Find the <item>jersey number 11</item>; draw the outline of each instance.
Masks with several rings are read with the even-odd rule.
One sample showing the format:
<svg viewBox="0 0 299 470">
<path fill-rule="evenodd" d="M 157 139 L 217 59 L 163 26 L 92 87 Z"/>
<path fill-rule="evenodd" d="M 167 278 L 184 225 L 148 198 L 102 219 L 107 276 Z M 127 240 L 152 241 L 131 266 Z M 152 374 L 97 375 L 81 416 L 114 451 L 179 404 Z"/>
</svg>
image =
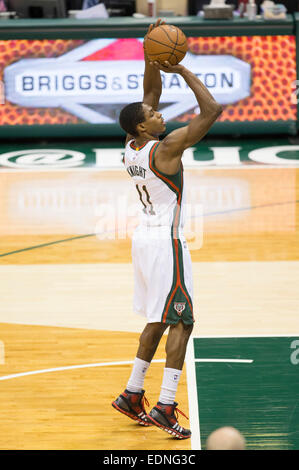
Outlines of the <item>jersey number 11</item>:
<svg viewBox="0 0 299 470">
<path fill-rule="evenodd" d="M 140 200 L 144 207 L 143 208 L 143 212 L 148 215 L 156 215 L 155 211 L 154 211 L 152 202 L 150 200 L 150 196 L 145 185 L 142 186 L 142 189 L 143 190 L 141 191 L 138 184 L 136 184 L 136 188 L 138 192 Z M 146 200 L 146 204 L 143 200 L 142 196 L 142 191 L 144 192 L 145 194 Z"/>
</svg>

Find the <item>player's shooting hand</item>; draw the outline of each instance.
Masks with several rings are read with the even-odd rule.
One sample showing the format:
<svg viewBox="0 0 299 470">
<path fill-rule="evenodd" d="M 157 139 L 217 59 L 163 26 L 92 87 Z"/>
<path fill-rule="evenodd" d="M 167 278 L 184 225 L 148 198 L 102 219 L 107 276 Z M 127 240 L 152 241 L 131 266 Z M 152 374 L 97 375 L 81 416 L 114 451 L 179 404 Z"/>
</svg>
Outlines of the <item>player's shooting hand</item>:
<svg viewBox="0 0 299 470">
<path fill-rule="evenodd" d="M 155 24 L 151 24 L 148 29 L 147 33 L 145 37 L 155 28 L 161 25 L 166 24 L 166 22 L 160 18 L 158 18 Z"/>
<path fill-rule="evenodd" d="M 179 64 L 175 65 L 171 65 L 168 61 L 166 61 L 162 64 L 157 61 L 153 61 L 155 62 L 150 62 L 150 64 L 160 71 L 163 71 L 167 73 L 176 73 L 180 74 L 184 69 L 184 66 L 183 66 Z"/>
<path fill-rule="evenodd" d="M 164 20 L 163 22 L 161 18 L 158 18 L 155 24 L 151 24 L 149 27 L 147 32 L 144 38 L 143 44 L 143 48 L 145 48 L 145 41 L 149 33 L 155 28 L 161 25 L 166 24 L 166 23 Z"/>
</svg>

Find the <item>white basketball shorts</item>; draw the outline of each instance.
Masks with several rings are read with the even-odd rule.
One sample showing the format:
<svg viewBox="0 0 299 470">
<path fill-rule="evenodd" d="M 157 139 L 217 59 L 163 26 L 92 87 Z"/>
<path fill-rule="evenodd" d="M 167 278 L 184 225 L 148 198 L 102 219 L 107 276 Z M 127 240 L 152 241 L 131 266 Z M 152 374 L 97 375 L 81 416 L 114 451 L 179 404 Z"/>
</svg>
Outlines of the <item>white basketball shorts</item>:
<svg viewBox="0 0 299 470">
<path fill-rule="evenodd" d="M 133 304 L 134 312 L 147 318 L 148 323 L 159 322 L 170 324 L 175 324 L 181 320 L 186 324 L 193 324 L 194 320 L 193 313 L 193 283 L 191 257 L 185 238 L 182 234 L 174 240 L 171 236 L 171 227 L 150 227 L 140 226 L 135 230 L 132 242 L 132 254 L 134 273 L 134 297 Z"/>
</svg>

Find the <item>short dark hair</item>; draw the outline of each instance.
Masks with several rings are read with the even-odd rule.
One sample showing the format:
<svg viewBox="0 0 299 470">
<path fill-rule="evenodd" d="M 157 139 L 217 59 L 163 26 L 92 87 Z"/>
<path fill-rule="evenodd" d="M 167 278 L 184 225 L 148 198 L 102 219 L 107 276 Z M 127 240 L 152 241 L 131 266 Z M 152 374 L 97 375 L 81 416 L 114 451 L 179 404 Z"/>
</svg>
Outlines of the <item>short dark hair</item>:
<svg viewBox="0 0 299 470">
<path fill-rule="evenodd" d="M 135 137 L 139 136 L 137 130 L 137 125 L 144 121 L 145 121 L 145 117 L 143 107 L 143 102 L 134 102 L 124 107 L 121 111 L 119 117 L 119 123 L 123 130 Z"/>
</svg>

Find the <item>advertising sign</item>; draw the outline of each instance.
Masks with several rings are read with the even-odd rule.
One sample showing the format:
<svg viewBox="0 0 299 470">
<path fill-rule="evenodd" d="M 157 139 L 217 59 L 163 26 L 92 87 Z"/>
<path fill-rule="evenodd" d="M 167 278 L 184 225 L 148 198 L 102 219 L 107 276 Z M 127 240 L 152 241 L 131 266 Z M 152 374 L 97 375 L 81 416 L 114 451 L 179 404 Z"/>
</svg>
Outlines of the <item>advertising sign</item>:
<svg viewBox="0 0 299 470">
<path fill-rule="evenodd" d="M 0 107 L 0 125 L 89 124 L 117 124 L 120 110 L 127 103 L 142 100 L 144 64 L 142 38 L 137 38 L 84 40 L 26 40 L 0 41 L 0 59 L 1 69 L 0 78 L 3 83 L 3 103 Z M 292 103 L 292 84 L 296 78 L 295 36 L 245 36 L 241 37 L 188 37 L 189 50 L 181 63 L 197 75 L 224 109 L 219 122 L 282 121 L 297 120 L 296 104 Z M 160 108 L 166 121 L 187 122 L 200 112 L 197 100 L 181 76 L 161 72 L 163 88 Z"/>
</svg>

